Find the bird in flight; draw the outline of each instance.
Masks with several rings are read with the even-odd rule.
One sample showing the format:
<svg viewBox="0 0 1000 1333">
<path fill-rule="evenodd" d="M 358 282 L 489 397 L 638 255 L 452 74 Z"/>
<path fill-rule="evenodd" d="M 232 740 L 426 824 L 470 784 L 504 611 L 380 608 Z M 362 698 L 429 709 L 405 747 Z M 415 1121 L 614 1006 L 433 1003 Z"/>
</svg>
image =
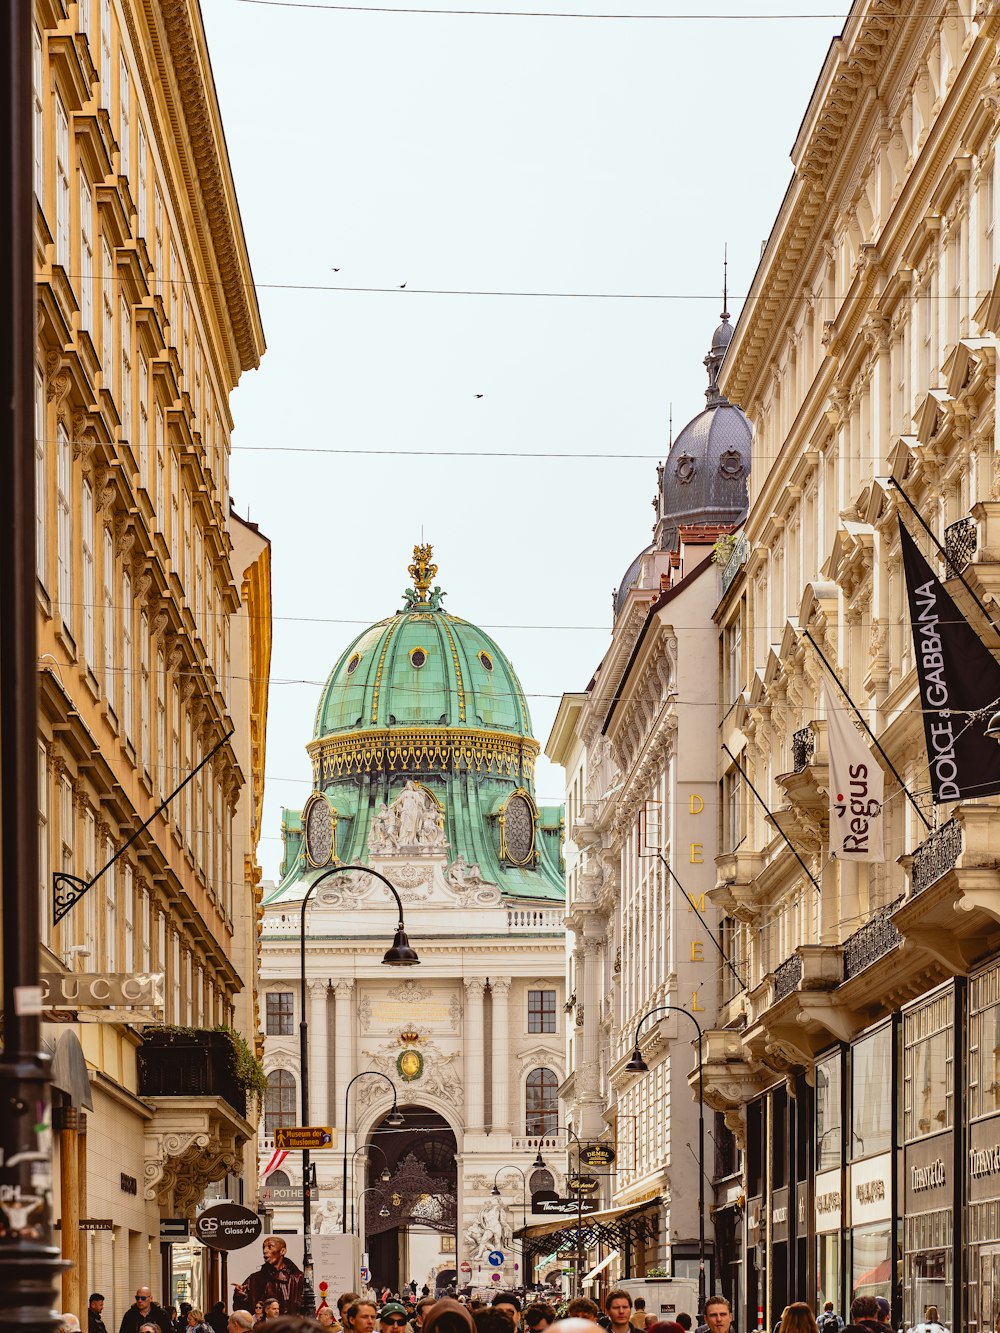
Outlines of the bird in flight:
<svg viewBox="0 0 1000 1333">
<path fill-rule="evenodd" d="M 403 284 L 400 284 L 400 289 L 404 289 L 406 286 L 407 285 L 405 281 Z"/>
<path fill-rule="evenodd" d="M 484 395 L 481 393 L 476 393 L 475 396 L 478 399 L 482 399 Z"/>
<path fill-rule="evenodd" d="M 334 267 L 333 266 L 332 271 L 336 273 L 340 271 L 340 267 Z"/>
</svg>

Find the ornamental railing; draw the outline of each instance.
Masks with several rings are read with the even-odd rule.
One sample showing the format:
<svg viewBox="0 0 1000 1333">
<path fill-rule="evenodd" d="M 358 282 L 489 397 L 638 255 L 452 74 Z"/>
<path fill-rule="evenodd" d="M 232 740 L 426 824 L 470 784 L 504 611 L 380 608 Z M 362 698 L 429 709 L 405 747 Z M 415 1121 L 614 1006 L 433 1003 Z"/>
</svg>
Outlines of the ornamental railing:
<svg viewBox="0 0 1000 1333">
<path fill-rule="evenodd" d="M 967 516 L 946 527 L 944 544 L 947 562 L 947 577 L 951 578 L 960 575 L 968 565 L 977 549 L 978 536 L 976 523 L 971 517 Z"/>
<path fill-rule="evenodd" d="M 801 956 L 797 954 L 793 954 L 776 969 L 773 975 L 773 1000 L 775 1004 L 797 990 L 803 975 L 803 964 Z"/>
<path fill-rule="evenodd" d="M 858 930 L 848 937 L 843 946 L 844 970 L 844 980 L 849 980 L 877 961 L 901 943 L 902 937 L 890 919 L 891 914 L 902 900 L 898 899 L 882 909 Z"/>
<path fill-rule="evenodd" d="M 722 569 L 720 578 L 721 582 L 721 593 L 725 593 L 748 558 L 750 551 L 749 543 L 744 533 L 740 533 L 727 563 Z"/>
<path fill-rule="evenodd" d="M 962 827 L 956 819 L 951 819 L 927 838 L 914 852 L 911 869 L 911 890 L 914 895 L 923 891 L 954 867 L 962 851 Z"/>
<path fill-rule="evenodd" d="M 793 773 L 802 773 L 811 761 L 815 752 L 815 735 L 810 727 L 805 727 L 794 732 L 792 738 Z"/>
<path fill-rule="evenodd" d="M 564 915 L 562 911 L 550 909 L 517 909 L 508 909 L 507 916 L 509 930 L 529 930 L 562 931 L 564 924 Z"/>
</svg>

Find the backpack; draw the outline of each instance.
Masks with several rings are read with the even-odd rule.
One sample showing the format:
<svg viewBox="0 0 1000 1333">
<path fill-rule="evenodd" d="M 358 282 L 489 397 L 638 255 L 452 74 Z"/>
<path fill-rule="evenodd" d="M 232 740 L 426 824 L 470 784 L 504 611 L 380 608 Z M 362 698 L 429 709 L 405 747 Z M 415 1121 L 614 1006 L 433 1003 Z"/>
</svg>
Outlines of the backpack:
<svg viewBox="0 0 1000 1333">
<path fill-rule="evenodd" d="M 828 1311 L 823 1313 L 817 1321 L 817 1325 L 820 1333 L 839 1333 L 843 1326 L 839 1317 L 834 1311 Z"/>
</svg>

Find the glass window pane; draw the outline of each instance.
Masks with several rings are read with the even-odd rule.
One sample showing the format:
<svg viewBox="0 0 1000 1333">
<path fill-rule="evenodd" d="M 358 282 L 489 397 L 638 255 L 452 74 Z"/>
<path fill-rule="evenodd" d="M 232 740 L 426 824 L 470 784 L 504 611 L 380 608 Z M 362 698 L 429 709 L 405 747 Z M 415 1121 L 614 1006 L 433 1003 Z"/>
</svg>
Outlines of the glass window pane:
<svg viewBox="0 0 1000 1333">
<path fill-rule="evenodd" d="M 891 1060 L 891 1029 L 887 1026 L 852 1047 L 852 1141 L 850 1147 L 850 1158 L 857 1159 L 889 1150 L 891 1146 L 892 1099 Z"/>
<path fill-rule="evenodd" d="M 841 1123 L 842 1093 L 841 1056 L 839 1052 L 816 1066 L 816 1171 L 822 1171 L 837 1167 L 841 1161 L 842 1128 Z"/>
</svg>

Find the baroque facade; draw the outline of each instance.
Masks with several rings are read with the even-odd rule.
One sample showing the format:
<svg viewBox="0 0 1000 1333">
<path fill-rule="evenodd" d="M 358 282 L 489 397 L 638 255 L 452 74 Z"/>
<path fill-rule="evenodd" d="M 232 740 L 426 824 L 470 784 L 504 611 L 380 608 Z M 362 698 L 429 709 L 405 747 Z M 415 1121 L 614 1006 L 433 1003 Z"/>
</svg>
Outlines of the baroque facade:
<svg viewBox="0 0 1000 1333">
<path fill-rule="evenodd" d="M 246 1086 L 246 1058 L 255 1046 L 256 904 L 271 617 L 269 543 L 233 513 L 228 490 L 230 395 L 242 372 L 258 366 L 264 342 L 198 5 L 195 0 L 36 0 L 33 42 L 35 253 L 37 288 L 36 440 L 39 691 L 39 898 L 44 972 L 71 998 L 46 1010 L 45 1038 L 55 1052 L 54 1120 L 63 1252 L 76 1263 L 64 1278 L 63 1308 L 85 1318 L 88 1290 L 104 1291 L 108 1326 L 122 1317 L 138 1284 L 148 1282 L 165 1305 L 182 1294 L 204 1302 L 221 1294 L 218 1265 L 203 1273 L 200 1248 L 161 1246 L 161 1218 L 191 1219 L 206 1190 L 256 1197 L 255 1108 Z M 163 977 L 141 1008 L 98 1009 L 75 1001 L 78 974 Z M 54 925 L 53 874 L 91 885 L 82 896 L 63 880 Z M 193 779 L 161 810 L 165 799 L 196 769 Z M 172 1025 L 167 1037 L 148 1020 Z"/>
<path fill-rule="evenodd" d="M 698 1109 L 686 1086 L 699 1029 L 715 1026 L 720 962 L 716 910 L 708 900 L 717 840 L 716 740 L 717 632 L 711 618 L 718 598 L 717 545 L 745 517 L 751 431 L 745 416 L 719 392 L 717 373 L 733 330 L 725 311 L 705 361 L 709 376 L 705 409 L 679 433 L 660 469 L 653 540 L 628 569 L 615 595 L 612 641 L 585 693 L 564 696 L 546 751 L 567 769 L 567 923 L 574 936 L 569 962 L 571 1027 L 567 1081 L 561 1089 L 571 1122 L 584 1139 L 604 1140 L 615 1157 L 601 1184 L 609 1262 L 600 1270 L 602 1284 L 659 1270 L 672 1276 L 697 1278 L 700 1263 Z M 649 1070 L 640 1076 L 627 1068 L 636 1044 Z M 711 1245 L 706 1245 L 706 1281 L 715 1280 Z"/>
<path fill-rule="evenodd" d="M 341 654 L 321 695 L 309 752 L 314 790 L 301 811 L 284 811 L 282 878 L 264 897 L 261 982 L 269 1088 L 259 1142 L 263 1166 L 273 1157 L 277 1129 L 301 1123 L 300 960 L 306 967 L 310 1122 L 335 1128 L 335 1151 L 315 1154 L 317 1192 L 312 1221 L 316 1231 L 355 1233 L 364 1244 L 373 1283 L 395 1289 L 405 1282 L 489 1284 L 495 1271 L 510 1285 L 522 1279 L 525 1252 L 512 1235 L 531 1219 L 530 1193 L 563 1180 L 566 1155 L 557 1092 L 564 1075 L 563 888 L 560 808 L 538 808 L 533 795 L 537 751 L 523 690 L 512 665 L 488 634 L 444 609 L 429 546 L 416 548 L 403 608 L 362 632 Z M 279 1229 L 302 1229 L 302 1163 L 294 1152 L 263 1180 L 262 1199 Z M 398 917 L 389 890 L 363 867 L 378 871 L 396 889 L 419 964 L 411 969 L 383 965 Z M 303 934 L 302 900 L 314 885 Z M 391 1123 L 395 1103 L 404 1124 Z"/>
<path fill-rule="evenodd" d="M 1000 1309 L 997 1173 L 987 1150 L 998 1133 L 995 1065 L 1000 894 L 996 871 L 996 799 L 933 806 L 900 552 L 899 523 L 908 527 L 988 646 L 998 642 L 958 574 L 988 608 L 998 589 L 998 444 L 995 405 L 1000 302 L 996 240 L 996 146 L 1000 112 L 997 6 L 944 4 L 924 13 L 894 2 L 858 0 L 823 68 L 793 148 L 794 173 L 723 365 L 719 383 L 744 406 L 755 432 L 749 515 L 722 578 L 718 605 L 722 819 L 714 901 L 735 974 L 719 994 L 718 1026 L 706 1035 L 705 1098 L 735 1132 L 742 1156 L 716 1175 L 716 1219 L 728 1217 L 730 1286 L 746 1325 L 774 1323 L 788 1299 L 831 1300 L 845 1316 L 855 1294 L 883 1295 L 910 1325 L 935 1303 L 946 1327 L 994 1328 Z M 829 710 L 849 697 L 880 746 L 885 778 L 885 860 L 851 864 L 829 857 Z M 918 515 L 949 553 L 942 565 Z"/>
</svg>

